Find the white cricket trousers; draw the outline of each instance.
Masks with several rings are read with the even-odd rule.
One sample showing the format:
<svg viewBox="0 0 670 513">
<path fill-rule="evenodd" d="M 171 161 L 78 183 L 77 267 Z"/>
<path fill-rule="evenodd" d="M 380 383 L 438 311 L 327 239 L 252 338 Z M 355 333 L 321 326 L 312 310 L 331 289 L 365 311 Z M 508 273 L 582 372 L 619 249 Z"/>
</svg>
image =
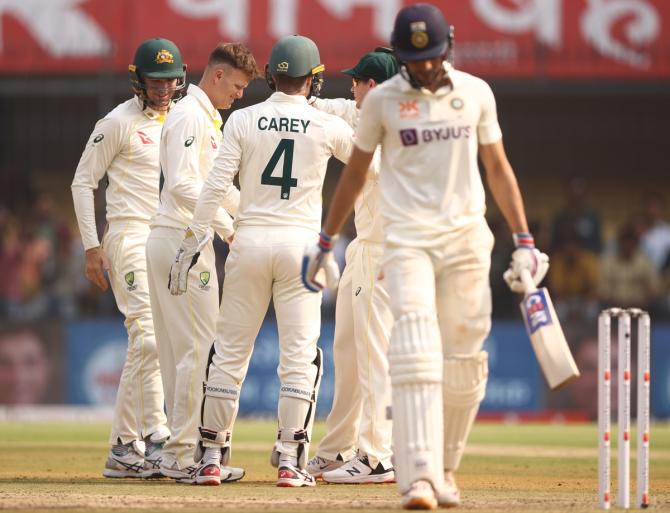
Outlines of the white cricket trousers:
<svg viewBox="0 0 670 513">
<path fill-rule="evenodd" d="M 163 448 L 163 465 L 169 467 L 176 461 L 180 469 L 193 465 L 195 447 L 198 440 L 198 429 L 202 396 L 202 383 L 205 378 L 205 368 L 215 335 L 216 318 L 218 310 L 218 284 L 213 246 L 210 242 L 202 251 L 195 266 L 189 271 L 187 292 L 179 296 L 171 295 L 168 286 L 171 265 L 185 235 L 185 229 L 162 227 L 153 227 L 147 243 L 147 258 L 149 266 L 149 281 L 156 334 L 165 395 L 167 415 L 171 437 Z"/>
<path fill-rule="evenodd" d="M 354 457 L 357 449 L 368 456 L 371 467 L 375 468 L 380 462 L 387 469 L 391 467 L 391 422 L 386 415 L 391 403 L 391 387 L 388 372 L 387 353 L 393 320 L 389 304 L 389 298 L 382 281 L 378 280 L 383 252 L 382 244 L 355 239 L 349 245 L 346 252 L 346 265 L 339 284 L 336 307 L 335 333 L 333 346 L 335 379 L 333 405 L 326 422 L 326 434 L 319 445 L 317 453 L 321 457 L 334 460 L 339 454 L 346 462 Z"/>
<path fill-rule="evenodd" d="M 389 352 L 389 367 L 392 385 L 393 435 L 396 477 L 402 494 L 415 479 L 429 479 L 438 491 L 443 485 L 443 469 L 455 471 L 459 466 L 469 432 L 484 394 L 488 372 L 487 356 L 482 347 L 491 325 L 491 295 L 489 281 L 490 259 L 493 237 L 483 217 L 480 222 L 464 228 L 439 245 L 429 248 L 387 246 L 384 258 L 385 281 L 389 294 L 394 323 Z"/>
<path fill-rule="evenodd" d="M 301 266 L 305 246 L 317 243 L 318 235 L 314 231 L 301 228 L 280 227 L 243 226 L 238 228 L 226 262 L 222 299 L 212 360 L 208 368 L 206 399 L 203 408 L 203 428 L 213 433 L 230 433 L 238 411 L 240 387 L 245 379 L 255 340 L 272 299 L 278 326 L 279 348 L 279 365 L 277 371 L 280 382 L 278 417 L 280 430 L 304 430 L 314 414 L 315 403 L 313 398 L 318 367 L 314 364 L 320 332 L 320 314 L 321 294 L 307 291 L 301 282 Z M 277 448 L 280 453 L 298 457 L 298 443 L 278 440 Z"/>
<path fill-rule="evenodd" d="M 110 264 L 109 277 L 118 308 L 125 317 L 125 325 L 128 335 L 128 347 L 117 394 L 109 444 L 127 443 L 144 438 L 165 427 L 167 422 L 163 409 L 164 401 L 149 293 L 145 249 L 150 230 L 148 224 L 140 221 L 112 221 L 108 227 L 101 246 Z"/>
</svg>

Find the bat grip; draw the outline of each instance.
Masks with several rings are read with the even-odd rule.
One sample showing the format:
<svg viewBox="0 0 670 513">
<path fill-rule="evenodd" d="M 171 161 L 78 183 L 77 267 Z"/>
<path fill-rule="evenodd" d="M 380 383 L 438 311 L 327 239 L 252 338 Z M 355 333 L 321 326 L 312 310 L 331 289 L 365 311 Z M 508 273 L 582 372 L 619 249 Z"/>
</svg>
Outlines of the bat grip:
<svg viewBox="0 0 670 513">
<path fill-rule="evenodd" d="M 525 290 L 527 294 L 535 291 L 537 288 L 534 283 L 533 279 L 529 270 L 523 269 L 520 273 L 520 278 L 524 286 Z"/>
</svg>

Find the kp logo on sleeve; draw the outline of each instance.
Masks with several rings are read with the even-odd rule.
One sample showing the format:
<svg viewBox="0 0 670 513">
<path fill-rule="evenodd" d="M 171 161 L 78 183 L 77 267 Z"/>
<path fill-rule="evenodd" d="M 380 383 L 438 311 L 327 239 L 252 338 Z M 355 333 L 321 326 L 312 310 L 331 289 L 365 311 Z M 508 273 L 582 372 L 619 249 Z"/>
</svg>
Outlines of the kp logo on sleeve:
<svg viewBox="0 0 670 513">
<path fill-rule="evenodd" d="M 553 321 L 549 312 L 547 301 L 544 291 L 544 289 L 540 289 L 530 294 L 524 299 L 524 318 L 529 334 L 532 334 L 542 327 L 552 325 Z"/>
</svg>

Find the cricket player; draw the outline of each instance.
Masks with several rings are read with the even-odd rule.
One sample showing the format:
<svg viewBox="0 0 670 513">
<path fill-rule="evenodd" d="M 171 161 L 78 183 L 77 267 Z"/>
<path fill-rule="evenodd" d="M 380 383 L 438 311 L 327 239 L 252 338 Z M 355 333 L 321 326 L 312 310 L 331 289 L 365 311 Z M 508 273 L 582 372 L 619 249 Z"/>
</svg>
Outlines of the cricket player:
<svg viewBox="0 0 670 513">
<path fill-rule="evenodd" d="M 163 474 L 180 482 L 192 482 L 195 469 L 194 452 L 198 438 L 197 429 L 199 421 L 202 386 L 207 358 L 214 340 L 219 297 L 213 245 L 210 241 L 203 249 L 191 277 L 188 293 L 181 297 L 172 297 L 166 283 L 174 256 L 192 219 L 194 207 L 203 184 L 211 168 L 220 145 L 222 120 L 218 109 L 229 109 L 234 101 L 242 97 L 244 90 L 257 73 L 255 60 L 246 46 L 238 43 L 219 44 L 210 54 L 207 66 L 198 85 L 190 84 L 185 98 L 177 104 L 166 121 L 160 139 L 161 192 L 160 203 L 147 244 L 149 283 L 166 403 L 167 417 L 171 435 L 163 450 L 163 459 L 160 469 Z M 219 235 L 225 239 L 233 234 L 232 219 L 223 209 L 218 209 L 212 224 Z M 224 472 L 224 482 L 243 478 L 244 470 L 228 468 Z"/>
<path fill-rule="evenodd" d="M 108 289 L 107 271 L 118 308 L 124 316 L 128 337 L 128 348 L 118 390 L 110 439 L 111 449 L 103 473 L 107 477 L 154 477 L 160 474 L 161 447 L 170 434 L 163 408 L 164 400 L 150 302 L 146 268 L 145 247 L 158 198 L 159 170 L 159 140 L 165 117 L 184 88 L 186 67 L 175 44 L 167 39 L 156 38 L 145 41 L 138 47 L 129 71 L 134 97 L 119 105 L 96 124 L 80 160 L 71 186 L 76 216 L 86 254 L 86 278 L 103 290 Z M 107 227 L 101 246 L 97 234 L 93 192 L 105 174 L 109 183 L 106 189 Z"/>
<path fill-rule="evenodd" d="M 322 190 L 328 159 L 333 156 L 344 162 L 353 147 L 353 130 L 342 119 L 309 107 L 307 97 L 320 93 L 323 67 L 316 44 L 306 37 L 294 35 L 282 38 L 273 46 L 266 70 L 266 79 L 274 92 L 266 101 L 233 113 L 226 124 L 222 147 L 200 195 L 191 226 L 175 260 L 171 276 L 172 293 L 188 293 L 197 281 L 186 277 L 194 274 L 195 267 L 189 271 L 193 257 L 206 242 L 210 222 L 221 204 L 235 217 L 236 236 L 226 263 L 226 273 L 214 347 L 207 370 L 200 433 L 204 453 L 197 477 L 198 484 L 217 484 L 221 465 L 226 465 L 230 459 L 232 430 L 238 409 L 240 390 L 246 374 L 255 339 L 272 299 L 277 317 L 280 349 L 278 375 L 281 382 L 278 405 L 278 434 L 271 460 L 278 469 L 278 486 L 294 487 L 315 486 L 315 478 L 305 471 L 322 365 L 321 352 L 317 345 L 320 329 L 320 295 L 305 290 L 301 282 L 301 265 L 304 248 L 317 242 L 322 209 Z M 239 173 L 239 199 L 235 193 L 233 178 Z M 338 272 L 336 266 L 326 269 L 331 277 Z"/>
<path fill-rule="evenodd" d="M 379 208 L 379 151 L 375 151 L 363 189 L 355 204 L 355 222 L 357 237 L 347 246 L 346 265 L 338 287 L 334 341 L 335 385 L 333 405 L 326 422 L 326 436 L 321 440 L 315 457 L 310 460 L 307 469 L 310 474 L 331 483 L 376 483 L 393 482 L 395 478 L 391 458 L 391 423 L 385 412 L 391 403 L 387 353 L 393 320 L 389 305 L 389 298 L 382 282 L 378 280 L 383 250 L 383 235 L 381 215 Z M 352 77 L 352 90 L 355 100 L 339 99 L 315 99 L 309 102 L 316 108 L 340 116 L 355 128 L 358 122 L 359 109 L 367 93 L 397 73 L 398 69 L 397 61 L 389 49 L 379 48 L 364 55 L 354 67 L 342 71 Z"/>
<path fill-rule="evenodd" d="M 367 171 L 377 144 L 382 146 L 380 184 L 385 242 L 383 267 L 394 319 L 389 352 L 389 369 L 392 386 L 393 439 L 395 471 L 404 509 L 432 509 L 459 505 L 461 499 L 454 477 L 486 386 L 488 372 L 487 354 L 481 350 L 491 324 L 491 297 L 488 277 L 493 237 L 484 219 L 485 198 L 476 158 L 481 157 L 490 190 L 512 230 L 517 249 L 512 253 L 511 272 L 506 275 L 509 286 L 520 286 L 520 270 L 528 270 L 537 284 L 545 275 L 549 259 L 535 248 L 527 224 L 520 191 L 504 150 L 492 89 L 482 80 L 453 68 L 450 57 L 453 44 L 452 30 L 439 9 L 429 4 L 416 4 L 403 8 L 396 17 L 391 43 L 401 64 L 400 73 L 366 95 L 356 133 L 356 145 L 336 190 L 321 238 L 332 243 L 366 181 Z M 318 269 L 331 261 L 328 245 L 322 243 L 306 250 L 305 281 L 315 283 Z"/>
</svg>

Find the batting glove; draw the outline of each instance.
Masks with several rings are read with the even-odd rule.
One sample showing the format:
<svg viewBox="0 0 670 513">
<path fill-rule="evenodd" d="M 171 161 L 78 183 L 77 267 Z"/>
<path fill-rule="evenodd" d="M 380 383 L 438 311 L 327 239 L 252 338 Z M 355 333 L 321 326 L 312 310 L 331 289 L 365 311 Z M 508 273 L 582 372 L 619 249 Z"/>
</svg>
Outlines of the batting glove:
<svg viewBox="0 0 670 513">
<path fill-rule="evenodd" d="M 549 256 L 535 248 L 533 236 L 528 233 L 515 233 L 513 236 L 516 249 L 512 254 L 511 260 L 509 268 L 503 275 L 504 280 L 512 291 L 518 293 L 527 293 L 526 288 L 521 278 L 521 273 L 523 269 L 529 272 L 535 286 L 539 285 L 547 273 L 549 266 Z"/>
<path fill-rule="evenodd" d="M 310 246 L 306 247 L 303 258 L 301 276 L 303 285 L 311 292 L 320 292 L 324 287 L 333 288 L 337 286 L 340 275 L 340 271 L 338 265 L 334 259 L 332 253 L 332 249 L 336 240 L 336 236 L 331 237 L 322 231 L 320 235 L 320 240 L 316 246 Z M 325 275 L 325 284 L 324 284 L 322 275 Z"/>
<path fill-rule="evenodd" d="M 189 271 L 196 263 L 199 257 L 200 252 L 209 240 L 209 234 L 204 235 L 202 242 L 198 240 L 190 228 L 187 228 L 185 237 L 182 242 L 180 247 L 177 252 L 174 262 L 171 267 L 168 287 L 172 295 L 180 295 L 186 292 L 187 288 L 188 276 Z"/>
</svg>

